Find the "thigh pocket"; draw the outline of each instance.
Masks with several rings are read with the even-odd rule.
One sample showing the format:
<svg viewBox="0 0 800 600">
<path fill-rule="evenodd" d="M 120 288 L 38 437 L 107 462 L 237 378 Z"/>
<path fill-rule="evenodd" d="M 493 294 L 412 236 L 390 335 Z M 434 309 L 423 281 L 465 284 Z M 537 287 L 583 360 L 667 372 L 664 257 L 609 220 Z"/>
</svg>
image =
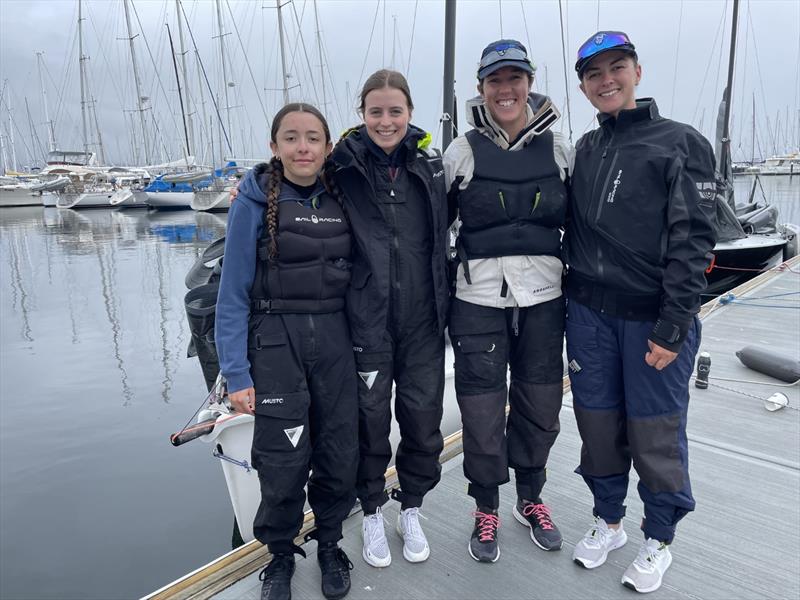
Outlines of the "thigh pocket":
<svg viewBox="0 0 800 600">
<path fill-rule="evenodd" d="M 298 370 L 294 365 L 294 361 L 288 341 L 288 337 L 278 316 L 269 316 L 250 331 L 248 338 L 248 358 L 255 389 L 260 393 L 268 393 L 278 390 L 295 389 L 299 386 L 298 375 Z"/>
<path fill-rule="evenodd" d="M 286 393 L 257 393 L 255 404 L 255 425 L 253 447 L 254 454 L 268 455 L 270 464 L 296 464 L 306 459 L 310 454 L 310 445 L 308 418 L 310 399 L 308 391 Z"/>
<path fill-rule="evenodd" d="M 478 317 L 466 317 L 458 315 L 451 315 L 448 329 L 454 353 L 456 371 L 455 375 L 456 383 L 462 393 L 477 393 L 494 390 L 506 384 L 507 348 L 504 318 Z"/>
<path fill-rule="evenodd" d="M 566 326 L 566 337 L 568 372 L 573 392 L 579 396 L 583 394 L 593 394 L 603 388 L 603 374 L 599 355 L 598 332 L 597 327 L 574 322 L 567 317 Z"/>
</svg>

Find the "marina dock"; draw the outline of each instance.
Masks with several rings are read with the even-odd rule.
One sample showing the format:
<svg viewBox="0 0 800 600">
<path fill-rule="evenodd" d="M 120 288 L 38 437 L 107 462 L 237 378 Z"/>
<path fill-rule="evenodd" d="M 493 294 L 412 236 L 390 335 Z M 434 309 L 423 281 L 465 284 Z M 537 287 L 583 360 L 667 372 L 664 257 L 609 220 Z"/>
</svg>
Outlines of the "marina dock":
<svg viewBox="0 0 800 600">
<path fill-rule="evenodd" d="M 672 548 L 673 562 L 660 589 L 649 596 L 656 598 L 751 599 L 800 597 L 800 388 L 745 368 L 734 353 L 746 345 L 760 345 L 795 359 L 800 359 L 800 258 L 784 264 L 783 270 L 767 272 L 703 307 L 703 338 L 700 350 L 711 354 L 710 386 L 699 390 L 692 383 L 688 425 L 690 470 L 697 509 L 681 522 Z M 395 501 L 385 505 L 386 531 L 394 560 L 389 568 L 370 568 L 361 557 L 361 512 L 356 510 L 345 523 L 342 545 L 353 563 L 351 600 L 395 598 L 422 599 L 455 598 L 634 598 L 636 594 L 620 585 L 620 576 L 636 555 L 642 538 L 638 527 L 643 509 L 636 490 L 637 475 L 632 471 L 624 525 L 629 535 L 628 545 L 610 554 L 605 566 L 588 571 L 571 562 L 572 550 L 591 524 L 592 498 L 582 479 L 573 472 L 579 461 L 580 441 L 572 410 L 569 384 L 566 380 L 560 436 L 552 449 L 543 497 L 565 539 L 562 551 L 546 553 L 534 545 L 527 530 L 510 514 L 515 500 L 513 481 L 501 488 L 500 560 L 493 564 L 477 563 L 466 550 L 473 525 L 473 501 L 466 493 L 467 483 L 461 468 L 460 432 L 446 439 L 441 483 L 425 498 L 422 523 L 431 547 L 431 557 L 419 565 L 404 561 L 401 538 L 394 532 L 399 506 Z M 254 541 L 146 597 L 151 599 L 206 598 L 224 600 L 260 598 L 258 573 L 269 558 L 265 548 Z M 303 546 L 309 558 L 298 557 L 292 597 L 322 599 L 315 541 Z M 763 401 L 777 391 L 788 397 L 788 406 L 770 413 Z M 308 514 L 305 531 L 312 523 Z"/>
</svg>

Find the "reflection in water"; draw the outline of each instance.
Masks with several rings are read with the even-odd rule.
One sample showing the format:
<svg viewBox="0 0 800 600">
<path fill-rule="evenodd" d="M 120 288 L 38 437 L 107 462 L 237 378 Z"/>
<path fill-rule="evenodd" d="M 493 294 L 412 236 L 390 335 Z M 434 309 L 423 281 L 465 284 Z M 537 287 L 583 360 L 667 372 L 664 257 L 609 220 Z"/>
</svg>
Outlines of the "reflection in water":
<svg viewBox="0 0 800 600">
<path fill-rule="evenodd" d="M 21 265 L 21 261 L 20 236 L 13 234 L 10 237 L 7 255 L 9 256 L 9 266 L 11 270 L 12 277 L 10 282 L 12 291 L 12 307 L 16 309 L 18 303 L 22 318 L 21 329 L 21 334 L 24 340 L 28 342 L 33 342 L 32 333 L 29 320 L 29 296 L 23 281 L 22 273 L 25 268 L 30 269 L 30 260 L 26 261 L 27 265 Z"/>
</svg>

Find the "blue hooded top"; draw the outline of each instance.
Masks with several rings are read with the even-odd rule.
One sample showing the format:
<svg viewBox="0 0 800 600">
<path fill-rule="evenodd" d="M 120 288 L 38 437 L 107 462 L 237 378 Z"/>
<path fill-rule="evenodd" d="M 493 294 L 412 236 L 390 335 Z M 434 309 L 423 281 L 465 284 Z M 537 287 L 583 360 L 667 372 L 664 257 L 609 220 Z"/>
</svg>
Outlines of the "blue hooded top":
<svg viewBox="0 0 800 600">
<path fill-rule="evenodd" d="M 219 358 L 220 369 L 227 382 L 229 392 L 236 392 L 253 386 L 247 354 L 248 323 L 250 314 L 250 293 L 255 275 L 257 258 L 256 254 L 257 242 L 262 233 L 267 199 L 264 191 L 267 187 L 269 176 L 267 164 L 260 164 L 247 173 L 240 184 L 238 194 L 229 211 L 226 236 L 224 259 L 216 309 L 215 341 Z M 295 201 L 310 205 L 310 199 L 326 190 L 318 179 L 316 187 L 309 199 L 304 198 L 290 185 L 281 185 L 278 202 Z"/>
</svg>

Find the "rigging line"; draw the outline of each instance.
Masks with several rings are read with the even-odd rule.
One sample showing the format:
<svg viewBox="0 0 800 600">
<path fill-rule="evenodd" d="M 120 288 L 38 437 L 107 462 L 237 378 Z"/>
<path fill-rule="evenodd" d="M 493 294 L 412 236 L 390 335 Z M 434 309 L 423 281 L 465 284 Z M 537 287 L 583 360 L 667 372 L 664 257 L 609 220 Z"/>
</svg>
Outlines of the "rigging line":
<svg viewBox="0 0 800 600">
<path fill-rule="evenodd" d="M 96 36 L 98 46 L 106 66 L 109 70 L 109 75 L 115 72 L 119 72 L 119 69 L 110 64 L 105 50 L 102 43 L 101 34 L 97 29 L 97 27 L 88 3 L 86 5 L 88 18 Z M 125 110 L 124 101 L 124 95 L 113 78 L 110 76 L 102 79 L 111 81 L 112 87 L 117 97 L 119 104 L 119 108 L 124 111 Z M 103 86 L 98 92 L 98 96 L 103 96 Z M 105 30 L 110 31 L 111 27 L 106 27 Z"/>
<path fill-rule="evenodd" d="M 286 4 L 291 3 L 295 17 L 295 21 L 297 25 L 297 32 L 294 38 L 293 47 L 289 69 L 289 73 L 295 73 L 295 68 L 297 61 L 298 46 L 299 47 L 298 41 L 301 37 L 302 33 L 302 22 L 304 15 L 306 4 L 304 0 L 303 8 L 300 15 L 299 22 L 296 15 L 296 9 L 294 5 L 294 1 L 291 0 Z M 295 76 L 297 83 L 291 88 L 299 87 L 302 94 L 303 86 L 300 76 L 300 67 L 298 66 L 297 76 Z"/>
<path fill-rule="evenodd" d="M 520 0 L 520 5 L 522 13 L 524 26 L 526 34 L 526 40 L 528 45 L 529 55 L 531 56 L 535 56 L 534 49 L 532 44 L 528 27 L 525 9 L 524 4 L 522 0 Z"/>
<path fill-rule="evenodd" d="M 410 76 L 410 70 L 412 54 L 413 47 L 418 5 L 420 0 L 415 0 L 414 10 L 412 24 L 411 37 L 407 63 L 406 68 L 406 78 L 408 79 Z"/>
<path fill-rule="evenodd" d="M 224 135 L 230 154 L 233 154 L 231 143 L 224 125 L 216 99 L 212 89 L 203 63 L 200 57 L 196 42 L 182 3 L 181 4 L 181 11 L 183 12 L 187 27 L 192 43 L 198 63 L 199 64 L 217 116 L 220 127 Z"/>
<path fill-rule="evenodd" d="M 741 79 L 741 87 L 740 101 L 739 106 L 743 109 L 739 112 L 738 142 L 737 150 L 742 150 L 744 126 L 743 124 L 745 112 L 743 108 L 745 104 L 744 96 L 745 94 L 747 71 L 747 64 L 748 40 L 751 32 L 750 23 L 745 20 L 745 33 L 743 37 L 744 47 L 744 60 L 740 70 L 742 74 Z M 750 11 L 750 2 L 748 1 L 747 5 L 748 15 Z M 733 156 L 732 150 L 730 155 Z"/>
<path fill-rule="evenodd" d="M 134 0 L 129 0 L 132 7 L 146 48 L 154 70 L 156 80 L 165 100 L 167 107 L 171 105 L 170 101 L 159 75 L 160 71 L 157 65 L 140 20 Z M 173 110 L 168 110 L 175 132 L 180 136 L 180 128 L 175 118 Z M 151 116 L 155 123 L 155 109 L 151 100 L 150 110 Z M 164 147 L 164 141 L 162 137 L 161 142 Z"/>
<path fill-rule="evenodd" d="M 600 31 L 600 0 L 597 0 L 597 8 L 596 25 L 596 29 Z"/>
<path fill-rule="evenodd" d="M 13 128 L 18 132 L 19 136 L 19 140 L 21 140 L 25 148 L 26 153 L 30 156 L 33 156 L 25 140 L 25 137 L 16 120 L 12 115 L 11 124 Z M 5 98 L 5 94 L 1 95 L 0 100 L 5 107 L 8 115 L 12 114 L 10 107 L 7 103 Z M 8 89 L 9 96 L 12 93 L 9 87 Z"/>
<path fill-rule="evenodd" d="M 723 35 L 720 39 L 720 48 L 718 64 L 714 91 L 719 90 L 720 86 L 720 79 L 722 68 L 724 54 L 725 36 Z M 723 31 L 728 31 L 726 26 L 727 22 L 728 6 L 729 2 L 726 0 L 724 7 L 723 18 Z M 727 90 L 727 101 L 729 106 L 733 98 L 733 90 Z M 735 75 L 735 61 L 734 63 L 733 69 Z"/>
<path fill-rule="evenodd" d="M 501 40 L 504 36 L 503 35 L 503 21 L 502 4 L 502 0 L 498 0 L 499 14 L 500 34 L 500 36 Z"/>
<path fill-rule="evenodd" d="M 765 145 L 771 143 L 774 147 L 775 141 L 772 132 L 768 110 L 766 104 L 766 99 L 767 97 L 764 91 L 763 79 L 761 76 L 761 72 L 760 61 L 758 55 L 758 48 L 754 44 L 754 52 L 756 64 L 756 71 L 758 75 L 759 84 L 761 91 L 761 101 L 764 111 L 764 115 L 767 122 L 766 130 L 769 138 L 765 141 Z M 748 17 L 751 21 L 751 28 L 752 26 L 752 16 L 748 14 Z M 755 38 L 755 30 L 753 29 L 753 34 Z"/>
<path fill-rule="evenodd" d="M 676 88 L 677 90 L 677 75 L 679 59 L 680 41 L 682 26 L 683 0 L 681 0 L 680 4 L 678 24 L 678 32 L 676 42 L 675 58 L 672 89 L 672 95 L 670 105 L 670 116 L 674 118 L 676 116 L 674 103 Z M 599 0 L 598 2 L 598 8 L 599 6 Z"/>
<path fill-rule="evenodd" d="M 375 14 L 374 14 L 372 27 L 369 38 L 367 48 L 365 54 L 364 60 L 359 78 L 357 82 L 357 87 L 361 88 L 363 76 L 366 68 L 367 61 L 369 57 L 369 52 L 372 42 L 377 21 L 379 11 L 380 7 L 380 0 L 378 0 L 376 6 Z"/>
<path fill-rule="evenodd" d="M 402 64 L 403 52 L 401 38 L 397 29 L 397 23 L 395 18 L 394 28 L 395 26 L 395 31 L 394 31 L 398 49 L 397 55 L 399 60 L 401 64 L 400 66 L 405 66 Z M 395 69 L 401 72 L 404 70 L 396 66 Z M 407 71 L 407 67 L 405 70 Z"/>
<path fill-rule="evenodd" d="M 697 97 L 697 103 L 692 118 L 691 123 L 697 123 L 696 119 L 701 103 L 706 82 L 708 81 L 708 76 L 712 60 L 708 60 L 706 67 L 706 70 L 702 79 L 702 82 L 699 93 Z M 712 53 L 715 48 L 723 25 L 723 21 L 720 21 L 711 48 Z"/>
<path fill-rule="evenodd" d="M 309 70 L 309 76 L 312 86 L 317 106 L 320 106 L 320 99 L 316 83 L 316 78 L 314 75 L 314 71 L 311 65 L 302 31 L 301 20 L 298 19 L 295 3 L 292 2 L 293 13 L 298 27 L 298 32 L 304 57 L 306 61 L 306 65 Z M 304 1 L 303 14 L 304 14 L 306 4 Z"/>
<path fill-rule="evenodd" d="M 573 142 L 573 132 L 572 127 L 569 94 L 569 89 L 567 68 L 566 49 L 564 35 L 564 24 L 562 8 L 562 0 L 559 0 L 559 12 L 561 32 L 562 58 L 565 80 L 566 104 L 569 132 L 569 141 L 571 145 Z"/>
<path fill-rule="evenodd" d="M 252 82 L 265 119 L 267 123 L 267 129 L 271 127 L 270 121 L 263 101 L 260 95 L 258 87 L 250 63 L 248 59 L 248 55 L 243 44 L 237 25 L 228 0 L 225 0 L 237 38 L 243 53 L 244 60 Z"/>
<path fill-rule="evenodd" d="M 344 129 L 346 125 L 344 124 L 345 120 L 342 112 L 342 108 L 336 92 L 336 86 L 332 79 L 331 68 L 331 62 L 328 54 L 326 40 L 322 37 L 322 33 L 320 33 L 320 37 L 326 69 L 331 87 L 335 104 L 339 118 L 340 129 Z"/>
</svg>

